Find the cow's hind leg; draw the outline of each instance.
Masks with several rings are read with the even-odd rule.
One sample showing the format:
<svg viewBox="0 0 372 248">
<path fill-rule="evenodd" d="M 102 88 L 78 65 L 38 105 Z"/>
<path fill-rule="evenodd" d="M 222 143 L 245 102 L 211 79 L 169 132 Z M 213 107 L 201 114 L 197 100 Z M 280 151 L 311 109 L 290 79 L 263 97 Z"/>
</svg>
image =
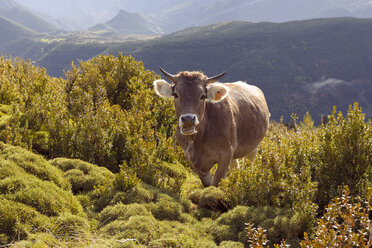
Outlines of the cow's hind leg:
<svg viewBox="0 0 372 248">
<path fill-rule="evenodd" d="M 230 170 L 239 169 L 239 163 L 238 159 L 232 159 L 232 160 L 229 166 L 230 168 Z"/>
<path fill-rule="evenodd" d="M 258 148 L 255 149 L 247 155 L 248 158 L 250 162 L 253 162 L 254 161 L 258 151 Z"/>
</svg>

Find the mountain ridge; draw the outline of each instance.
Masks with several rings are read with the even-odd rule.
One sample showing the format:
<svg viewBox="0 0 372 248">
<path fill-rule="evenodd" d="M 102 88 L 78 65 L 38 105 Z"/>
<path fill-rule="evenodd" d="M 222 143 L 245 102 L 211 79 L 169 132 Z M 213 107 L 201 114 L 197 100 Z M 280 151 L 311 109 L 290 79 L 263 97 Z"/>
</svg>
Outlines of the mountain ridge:
<svg viewBox="0 0 372 248">
<path fill-rule="evenodd" d="M 96 43 L 78 44 L 67 41 L 57 41 L 46 44 L 35 41 L 26 46 L 16 42 L 7 47 L 9 54 L 33 59 L 39 66 L 45 67 L 52 76 L 63 76 L 63 70 L 69 68 L 71 61 L 85 60 L 100 54 L 118 54 L 131 55 L 143 62 L 146 68 L 158 72 L 159 66 L 174 74 L 183 70 L 202 70 L 209 76 L 226 71 L 226 75 L 222 81 L 227 82 L 242 80 L 260 87 L 266 95 L 273 119 L 278 120 L 283 116 L 287 122 L 293 112 L 302 117 L 307 111 L 319 122 L 323 114 L 328 114 L 333 105 L 337 105 L 341 111 L 347 111 L 348 105 L 358 100 L 368 117 L 372 117 L 372 99 L 367 95 L 372 95 L 372 39 L 372 19 L 342 18 L 331 18 L 329 19 L 316 19 L 283 23 L 269 23 L 229 22 L 190 28 L 168 35 L 150 40 L 142 40 L 113 43 Z M 43 51 L 42 56 L 34 51 Z"/>
<path fill-rule="evenodd" d="M 56 27 L 46 21 L 34 12 L 12 0 L 0 0 L 0 15 L 28 28 L 33 30 L 39 33 L 54 33 L 58 30 Z"/>
<path fill-rule="evenodd" d="M 162 30 L 154 23 L 147 19 L 142 15 L 138 13 L 131 13 L 122 9 L 121 9 L 115 17 L 103 24 L 98 24 L 88 29 L 91 30 L 102 30 L 115 31 L 121 34 L 128 35 L 158 35 L 162 33 Z"/>
<path fill-rule="evenodd" d="M 343 17 L 347 16 L 365 18 L 372 18 L 372 2 L 368 0 L 314 0 L 310 1 L 306 0 L 222 0 L 143 0 L 139 1 L 135 0 L 108 0 L 104 1 L 98 0 L 67 0 L 58 2 L 54 2 L 47 0 L 16 0 L 20 3 L 30 8 L 58 17 L 60 22 L 62 17 L 69 19 L 70 25 L 73 21 L 79 24 L 74 30 L 81 28 L 87 28 L 99 23 L 104 23 L 111 19 L 116 15 L 118 10 L 123 9 L 129 12 L 136 13 L 142 13 L 158 25 L 167 34 L 197 25 L 204 25 L 229 21 L 268 22 L 285 22 L 295 20 L 300 20 L 317 18 L 338 17 Z"/>
</svg>

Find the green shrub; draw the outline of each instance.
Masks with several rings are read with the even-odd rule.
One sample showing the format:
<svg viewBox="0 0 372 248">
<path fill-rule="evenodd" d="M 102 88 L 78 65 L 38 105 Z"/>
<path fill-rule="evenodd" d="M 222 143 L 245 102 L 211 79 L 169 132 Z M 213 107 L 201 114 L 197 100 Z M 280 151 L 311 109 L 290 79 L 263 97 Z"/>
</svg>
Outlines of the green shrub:
<svg viewBox="0 0 372 248">
<path fill-rule="evenodd" d="M 314 201 L 317 184 L 312 177 L 312 167 L 317 163 L 316 156 L 319 146 L 319 142 L 316 129 L 313 125 L 311 118 L 307 114 L 302 123 L 296 125 L 296 129 L 288 130 L 284 125 L 273 123 L 270 126 L 265 138 L 260 144 L 258 153 L 255 161 L 251 162 L 246 160 L 241 163 L 240 169 L 232 171 L 228 177 L 222 181 L 220 188 L 229 196 L 231 202 L 235 204 L 254 206 L 267 205 L 279 207 L 294 207 L 300 209 L 304 209 L 306 204 L 310 204 Z"/>
<path fill-rule="evenodd" d="M 77 159 L 57 158 L 49 161 L 53 165 L 64 171 L 64 177 L 69 180 L 69 181 L 72 186 L 72 191 L 76 194 L 80 192 L 88 192 L 94 190 L 94 186 L 103 185 L 106 181 L 114 178 L 114 174 L 104 167 L 100 167 L 96 165 Z"/>
<path fill-rule="evenodd" d="M 223 241 L 229 240 L 233 240 L 237 241 L 239 239 L 235 238 L 237 237 L 237 233 L 235 233 L 231 230 L 230 226 L 226 225 L 212 225 L 212 226 L 208 228 L 208 230 L 211 234 L 213 236 L 214 240 L 217 244 L 221 243 Z"/>
<path fill-rule="evenodd" d="M 324 216 L 319 219 L 317 226 L 309 236 L 306 232 L 304 240 L 301 243 L 301 247 L 371 247 L 372 243 L 371 238 L 371 218 L 372 208 L 370 204 L 371 194 L 369 193 L 366 198 L 357 200 L 354 203 L 351 198 L 349 189 L 346 187 L 341 197 L 336 198 L 326 207 Z"/>
<path fill-rule="evenodd" d="M 24 171 L 35 176 L 40 179 L 46 181 L 51 181 L 61 188 L 66 190 L 70 190 L 71 186 L 69 182 L 63 176 L 60 170 L 53 166 L 41 156 L 33 153 L 23 148 L 10 145 L 0 142 L 0 156 L 9 161 L 13 162 L 13 167 L 20 167 L 24 169 Z"/>
<path fill-rule="evenodd" d="M 24 239 L 32 231 L 36 229 L 41 228 L 41 229 L 49 224 L 49 218 L 41 214 L 35 210 L 35 208 L 26 205 L 22 203 L 11 201 L 0 195 L 0 234 L 5 235 L 0 244 L 3 245 L 8 244 L 12 241 L 18 240 L 19 238 Z"/>
<path fill-rule="evenodd" d="M 243 244 L 239 242 L 229 241 L 224 241 L 220 243 L 219 247 L 224 248 L 244 248 L 244 244 Z"/>
<path fill-rule="evenodd" d="M 44 69 L 40 69 L 34 66 L 28 61 L 0 58 L 1 82 L 0 102 L 1 106 L 0 136 L 2 141 L 32 149 L 50 158 L 61 157 L 77 158 L 109 168 L 113 172 L 119 172 L 119 165 L 125 161 L 133 170 L 140 179 L 150 184 L 159 186 L 178 193 L 186 176 L 177 168 L 183 168 L 176 162 L 182 158 L 180 148 L 169 144 L 176 144 L 173 135 L 174 131 L 175 115 L 170 101 L 166 101 L 155 97 L 152 87 L 152 82 L 158 78 L 154 73 L 144 69 L 143 64 L 134 60 L 132 57 L 119 54 L 117 57 L 109 55 L 100 55 L 88 61 L 79 61 L 79 68 L 72 63 L 72 69 L 66 72 L 66 80 L 49 77 Z M 74 188 L 75 192 L 81 188 Z"/>
<path fill-rule="evenodd" d="M 199 208 L 192 212 L 192 213 L 195 218 L 200 221 L 201 221 L 206 218 L 211 219 L 215 219 L 219 217 L 220 213 L 221 212 L 217 212 L 210 209 L 203 208 Z"/>
<path fill-rule="evenodd" d="M 238 206 L 233 209 L 225 213 L 221 214 L 221 215 L 216 221 L 218 225 L 229 225 L 232 229 L 232 233 L 236 234 L 241 232 L 242 231 L 243 231 L 246 226 L 248 211 L 250 211 L 250 208 L 245 206 Z M 274 216 L 268 216 L 272 218 Z"/>
<path fill-rule="evenodd" d="M 127 239 L 132 238 L 136 239 L 141 243 L 147 243 L 153 240 L 160 238 L 165 228 L 152 216 L 131 216 L 128 221 L 117 220 L 109 223 L 102 228 L 102 232 L 108 235 L 113 236 L 117 239 Z"/>
<path fill-rule="evenodd" d="M 103 225 L 107 225 L 107 224 L 116 220 L 126 221 L 132 216 L 152 216 L 150 212 L 143 205 L 135 204 L 136 203 L 132 204 L 125 205 L 121 203 L 111 206 L 109 206 L 102 210 L 100 214 L 99 215 L 99 220 L 102 226 Z"/>
<path fill-rule="evenodd" d="M 140 180 L 137 176 L 136 172 L 135 172 L 126 166 L 122 166 L 121 169 L 115 176 L 113 183 L 114 188 L 118 190 L 119 191 L 127 191 L 133 188 L 137 185 L 139 184 Z"/>
<path fill-rule="evenodd" d="M 204 189 L 197 189 L 193 190 L 193 191 L 189 193 L 188 198 L 195 204 L 199 204 L 203 190 Z"/>
<path fill-rule="evenodd" d="M 12 244 L 12 247 L 18 248 L 33 247 L 41 248 L 58 247 L 66 247 L 66 246 L 62 241 L 57 239 L 52 233 L 44 232 L 36 232 L 38 233 L 33 233 L 29 235 L 29 237 L 25 240 Z"/>
<path fill-rule="evenodd" d="M 126 204 L 133 203 L 139 203 L 148 202 L 152 201 L 155 197 L 153 193 L 143 187 L 144 184 L 138 184 L 139 182 L 137 178 L 133 177 L 128 179 L 129 178 L 122 177 L 128 174 L 126 173 L 119 173 L 115 175 L 114 179 L 107 178 L 104 184 L 96 186 L 93 194 L 89 194 L 92 196 L 94 205 L 97 211 L 101 210 L 105 207 L 109 205 L 114 205 L 121 202 Z M 135 182 L 136 185 L 132 184 L 133 188 L 127 188 L 126 191 L 121 191 L 122 187 L 120 186 L 121 182 L 118 186 L 118 180 L 124 180 L 124 185 L 131 185 L 127 182 Z"/>
<path fill-rule="evenodd" d="M 149 208 L 154 217 L 159 220 L 180 220 L 183 209 L 182 205 L 173 199 L 169 196 L 162 194 L 154 203 L 150 203 Z"/>
<path fill-rule="evenodd" d="M 82 237 L 84 233 L 88 233 L 90 229 L 90 226 L 86 218 L 80 217 L 82 216 L 77 216 L 70 213 L 64 213 L 60 215 L 61 216 L 51 218 L 50 229 L 54 236 L 60 239 L 72 239 Z"/>
<path fill-rule="evenodd" d="M 204 189 L 201 194 L 199 202 L 199 207 L 204 208 L 210 209 L 216 211 L 225 211 L 228 209 L 229 203 L 225 194 L 222 190 L 213 186 Z"/>
<path fill-rule="evenodd" d="M 49 216 L 55 216 L 64 212 L 68 212 L 79 215 L 83 215 L 83 211 L 81 206 L 77 200 L 74 197 L 71 192 L 65 191 L 53 184 L 55 183 L 43 181 L 30 175 L 19 175 L 15 176 L 9 177 L 0 181 L 0 192 L 6 199 L 22 203 L 33 207 L 42 214 Z"/>
<path fill-rule="evenodd" d="M 336 107 L 329 117 L 329 122 L 321 128 L 319 133 L 321 141 L 319 149 L 319 163 L 315 168 L 316 178 L 319 183 L 317 194 L 317 201 L 322 210 L 328 203 L 331 199 L 337 196 L 345 185 L 349 186 L 352 195 L 356 195 L 365 196 L 368 188 L 372 186 L 372 130 L 371 121 L 365 122 L 365 116 L 356 102 L 354 107 L 350 106 L 347 116 L 345 118 L 340 111 L 336 117 Z"/>
<path fill-rule="evenodd" d="M 125 204 L 136 203 L 148 203 L 154 200 L 155 198 L 155 194 L 149 190 L 144 187 L 142 183 L 125 192 L 117 192 L 111 201 L 110 204 L 115 204 L 119 202 L 121 202 Z"/>
</svg>

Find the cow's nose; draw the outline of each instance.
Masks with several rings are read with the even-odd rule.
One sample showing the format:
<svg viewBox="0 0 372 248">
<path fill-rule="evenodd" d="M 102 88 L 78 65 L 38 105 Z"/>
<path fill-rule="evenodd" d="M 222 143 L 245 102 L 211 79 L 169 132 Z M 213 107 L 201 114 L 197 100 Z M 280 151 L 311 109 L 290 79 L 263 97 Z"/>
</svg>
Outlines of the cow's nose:
<svg viewBox="0 0 372 248">
<path fill-rule="evenodd" d="M 182 115 L 180 119 L 181 119 L 182 122 L 190 122 L 195 123 L 196 119 L 196 115 L 190 114 L 184 114 L 186 115 Z"/>
<path fill-rule="evenodd" d="M 180 121 L 179 125 L 185 127 L 194 126 L 198 125 L 199 122 L 197 116 L 194 114 L 183 114 L 185 115 L 181 115 L 179 121 Z"/>
</svg>

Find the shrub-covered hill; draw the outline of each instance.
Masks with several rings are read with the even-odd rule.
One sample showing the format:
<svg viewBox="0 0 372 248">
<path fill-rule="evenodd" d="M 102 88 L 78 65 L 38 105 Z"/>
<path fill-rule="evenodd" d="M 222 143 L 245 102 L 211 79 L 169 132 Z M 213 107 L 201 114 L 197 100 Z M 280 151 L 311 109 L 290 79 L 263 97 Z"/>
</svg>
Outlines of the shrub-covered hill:
<svg viewBox="0 0 372 248">
<path fill-rule="evenodd" d="M 360 247 L 370 247 L 370 199 L 372 191 L 372 125 L 356 102 L 344 115 L 334 109 L 327 123 L 316 127 L 309 114 L 300 119 L 292 114 L 293 125 L 290 129 L 281 123 L 272 122 L 268 132 L 261 144 L 255 161 L 241 160 L 239 170 L 231 171 L 218 188 L 211 187 L 203 189 L 199 179 L 188 167 L 174 139 L 175 114 L 171 101 L 158 98 L 153 91 L 152 82 L 159 77 L 132 58 L 120 54 L 116 56 L 102 55 L 75 65 L 66 74 L 66 79 L 51 77 L 41 68 L 20 59 L 0 58 L 0 168 L 0 245 L 13 243 L 17 247 L 47 246 L 72 247 L 256 247 L 285 243 L 297 248 L 301 244 L 310 247 L 343 247 L 356 242 Z"/>
</svg>

